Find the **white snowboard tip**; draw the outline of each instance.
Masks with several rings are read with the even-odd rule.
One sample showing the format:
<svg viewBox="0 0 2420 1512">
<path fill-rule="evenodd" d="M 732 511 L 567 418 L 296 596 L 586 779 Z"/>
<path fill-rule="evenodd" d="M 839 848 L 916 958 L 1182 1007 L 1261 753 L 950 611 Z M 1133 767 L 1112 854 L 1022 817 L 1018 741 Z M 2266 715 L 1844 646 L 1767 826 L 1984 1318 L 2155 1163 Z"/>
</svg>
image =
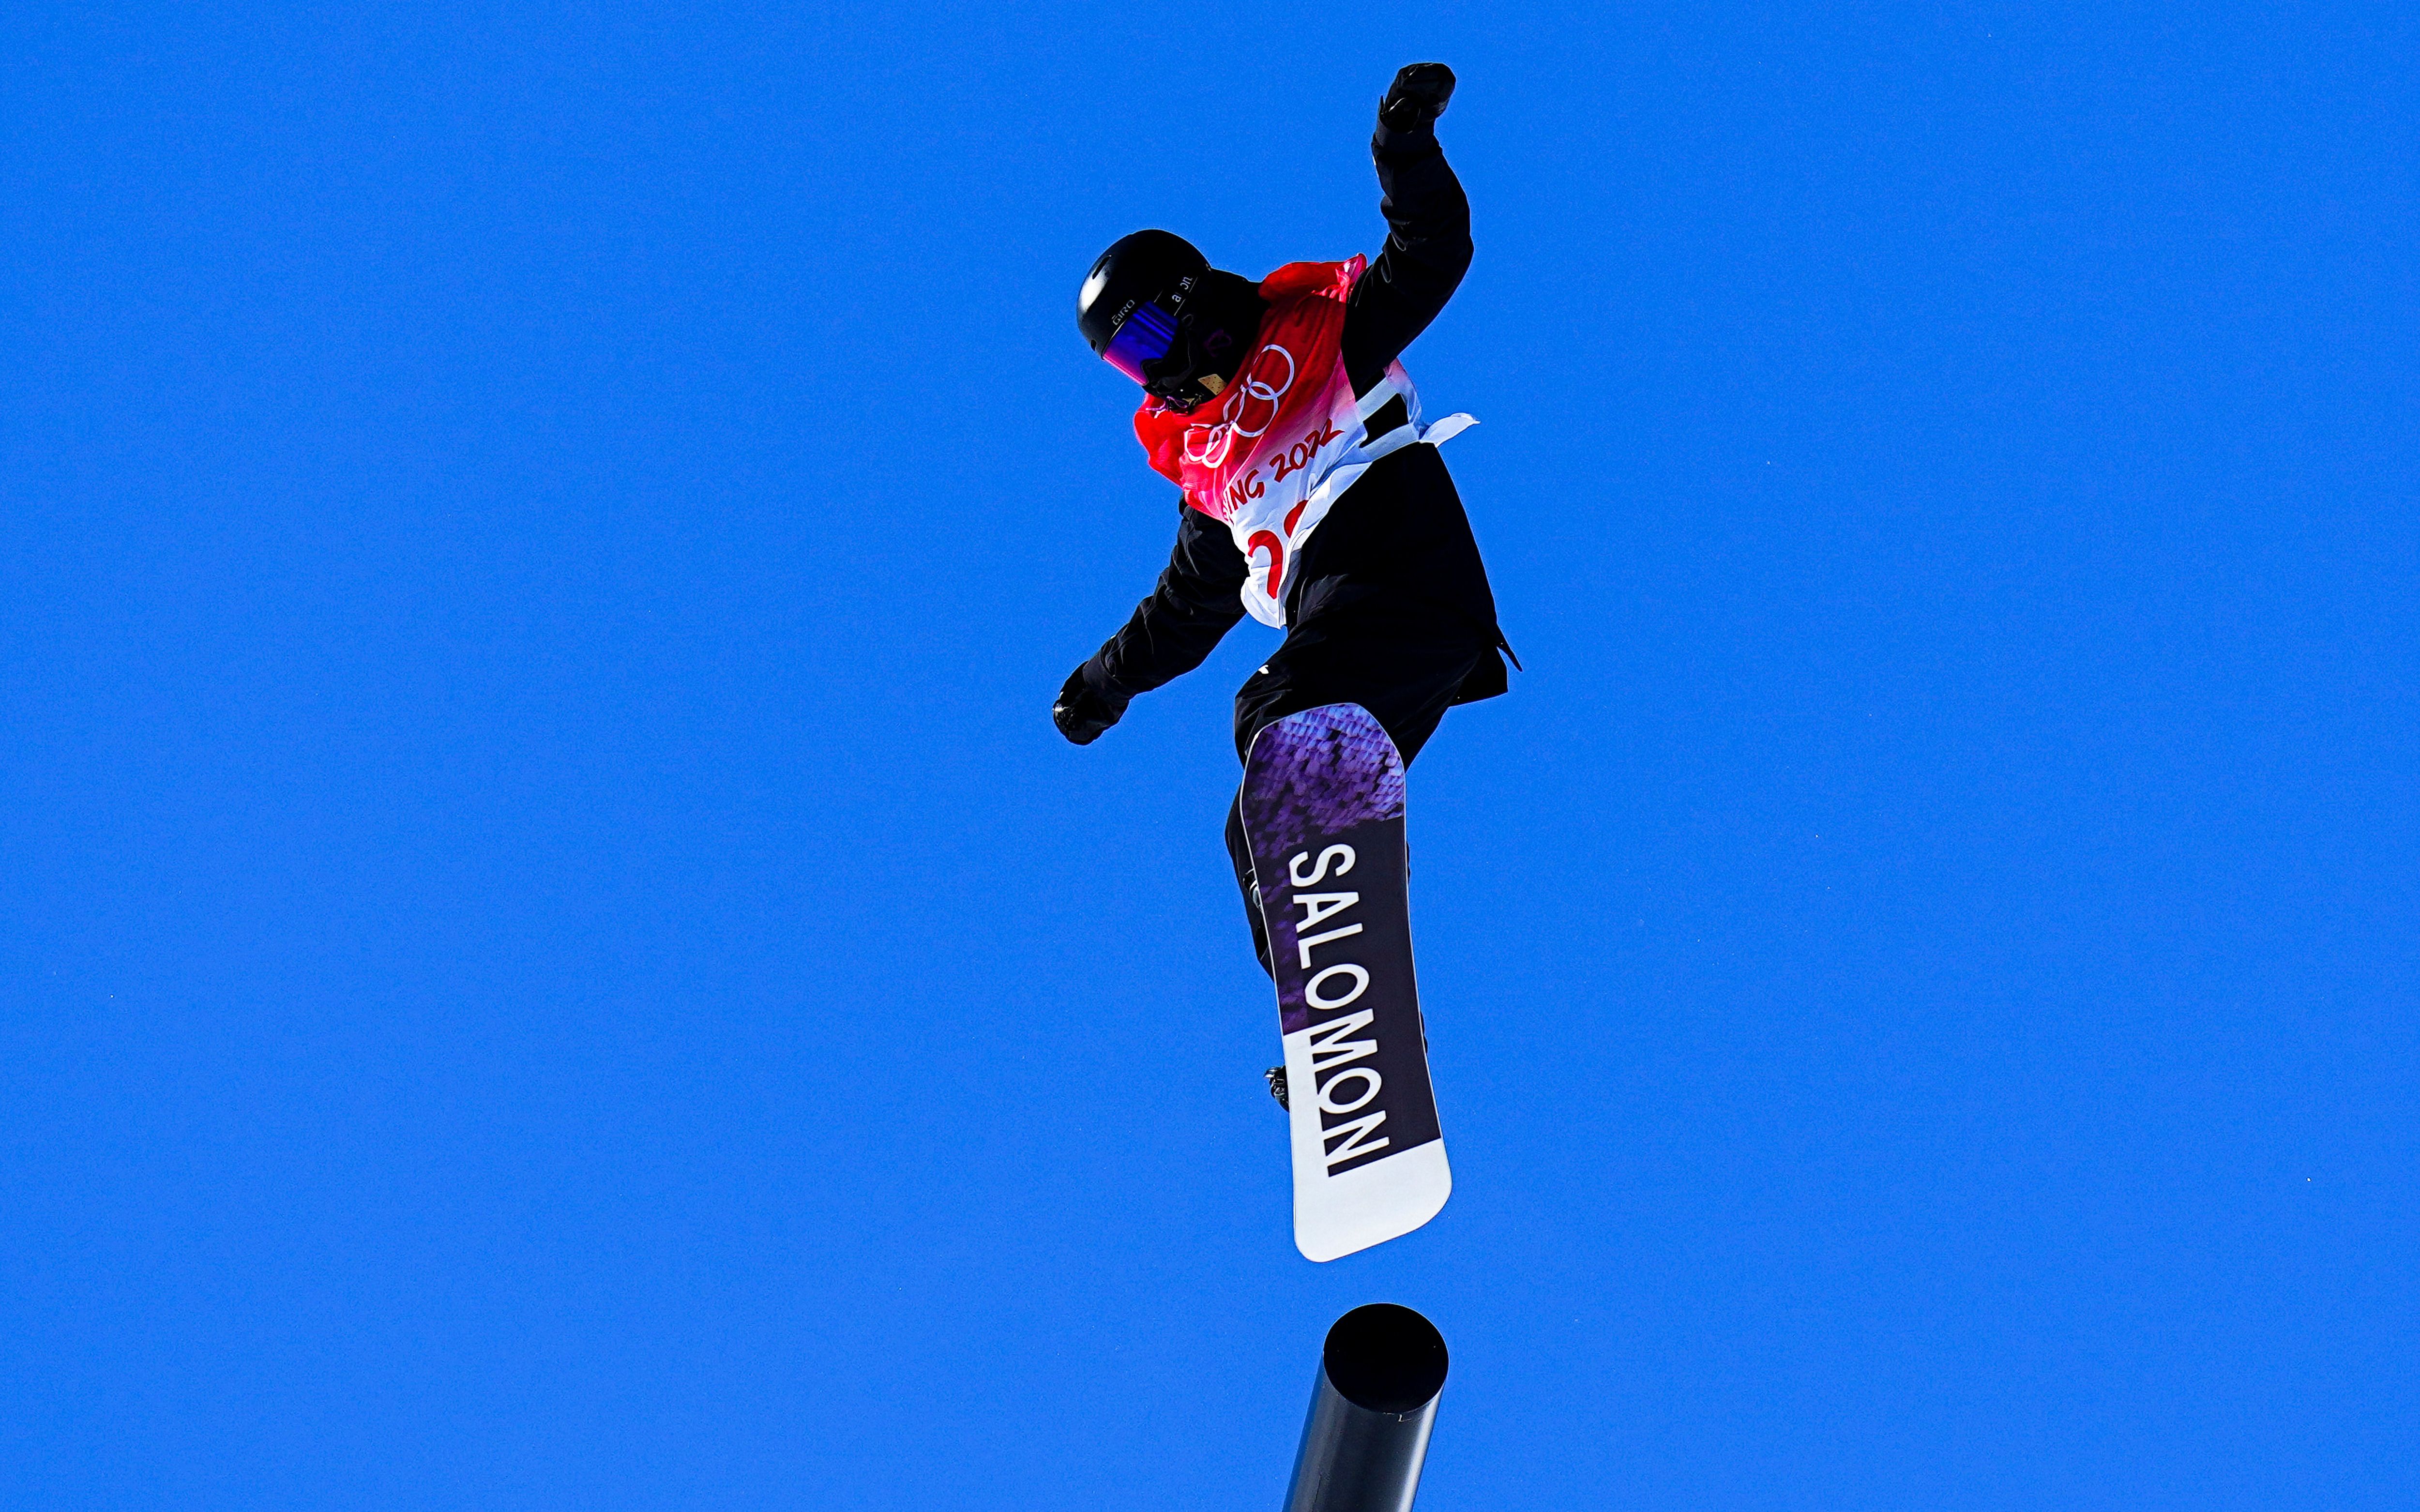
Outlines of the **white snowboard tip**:
<svg viewBox="0 0 2420 1512">
<path fill-rule="evenodd" d="M 1451 1180 L 1443 1140 L 1434 1140 L 1413 1149 L 1297 1188 L 1295 1214 L 1295 1237 L 1298 1251 L 1314 1263 L 1329 1261 L 1392 1239 L 1424 1225 L 1441 1210 L 1450 1195 Z"/>
</svg>

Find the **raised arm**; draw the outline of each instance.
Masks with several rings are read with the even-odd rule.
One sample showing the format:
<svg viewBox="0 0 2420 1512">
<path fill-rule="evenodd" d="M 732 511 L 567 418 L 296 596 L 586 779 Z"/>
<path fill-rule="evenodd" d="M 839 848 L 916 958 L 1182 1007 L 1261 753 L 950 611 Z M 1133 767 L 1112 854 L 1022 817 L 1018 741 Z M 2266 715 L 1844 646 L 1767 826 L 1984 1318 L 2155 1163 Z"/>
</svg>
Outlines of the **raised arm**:
<svg viewBox="0 0 2420 1512">
<path fill-rule="evenodd" d="M 1225 527 L 1192 508 L 1180 508 L 1181 523 L 1171 556 L 1153 593 L 1139 605 L 1127 623 L 1067 679 L 1053 708 L 1054 723 L 1072 742 L 1085 745 L 1121 718 L 1131 697 L 1156 688 L 1200 665 L 1245 612 L 1238 595 L 1249 570 Z"/>
<path fill-rule="evenodd" d="M 1383 376 L 1386 368 L 1434 320 L 1456 289 L 1473 257 L 1467 199 L 1435 137 L 1434 122 L 1453 89 L 1452 74 L 1442 64 L 1417 64 L 1402 70 L 1382 105 L 1372 147 L 1382 194 L 1381 210 L 1390 227 L 1386 245 L 1354 288 L 1342 339 L 1342 358 L 1357 393 L 1366 391 Z"/>
</svg>

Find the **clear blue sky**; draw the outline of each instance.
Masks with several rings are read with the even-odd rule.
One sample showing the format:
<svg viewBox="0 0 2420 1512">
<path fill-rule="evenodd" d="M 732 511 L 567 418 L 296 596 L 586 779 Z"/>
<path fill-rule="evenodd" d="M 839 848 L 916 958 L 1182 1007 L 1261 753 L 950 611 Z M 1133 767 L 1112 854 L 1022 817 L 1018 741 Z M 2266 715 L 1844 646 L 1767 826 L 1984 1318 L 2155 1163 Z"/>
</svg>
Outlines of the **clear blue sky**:
<svg viewBox="0 0 2420 1512">
<path fill-rule="evenodd" d="M 1326 1322 L 1374 1299 L 1426 1311 L 1455 1351 L 1422 1508 L 2406 1508 L 2419 1499 L 2416 569 L 2420 458 L 2419 96 L 2408 5 L 1957 6 L 688 8 L 23 7 L 6 20 L 0 161 L 0 1505 L 31 1508 L 1222 1508 L 1277 1504 Z M 1464 80 L 1441 134 L 1476 206 L 1473 273 L 1407 361 L 1432 406 L 1485 422 L 1449 449 L 1527 670 L 1511 697 L 1454 713 L 1413 773 L 1414 927 L 1457 1195 L 1429 1228 L 1325 1268 L 1293 1252 L 1274 1004 L 1246 948 L 1221 851 L 1232 691 L 1274 642 L 1254 625 L 1089 750 L 1051 731 L 1049 695 L 1150 585 L 1175 519 L 1125 428 L 1134 394 L 1073 332 L 1075 286 L 1113 236 L 1162 224 L 1242 273 L 1377 248 L 1369 121 L 1396 65 L 1435 56 Z"/>
</svg>

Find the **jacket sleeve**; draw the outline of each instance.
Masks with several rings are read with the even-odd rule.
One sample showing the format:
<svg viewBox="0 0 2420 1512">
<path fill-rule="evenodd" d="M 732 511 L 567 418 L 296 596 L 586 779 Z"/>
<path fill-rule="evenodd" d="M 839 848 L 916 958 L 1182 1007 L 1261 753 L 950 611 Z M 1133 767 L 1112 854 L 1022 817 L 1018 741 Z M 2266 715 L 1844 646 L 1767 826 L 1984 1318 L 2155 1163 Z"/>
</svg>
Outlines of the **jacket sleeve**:
<svg viewBox="0 0 2420 1512">
<path fill-rule="evenodd" d="M 1373 138 L 1373 152 L 1382 194 L 1381 211 L 1390 226 L 1385 247 L 1354 288 L 1342 341 L 1343 362 L 1357 393 L 1364 393 L 1380 380 L 1386 368 L 1438 315 L 1466 273 L 1473 255 L 1467 199 L 1429 125 L 1400 132 L 1381 124 Z"/>
<path fill-rule="evenodd" d="M 1081 669 L 1088 684 L 1117 705 L 1160 686 L 1198 666 L 1245 613 L 1239 595 L 1249 570 L 1225 527 L 1193 508 L 1180 507 L 1180 527 L 1171 559 L 1153 593 L 1140 603 L 1125 625 Z"/>
</svg>

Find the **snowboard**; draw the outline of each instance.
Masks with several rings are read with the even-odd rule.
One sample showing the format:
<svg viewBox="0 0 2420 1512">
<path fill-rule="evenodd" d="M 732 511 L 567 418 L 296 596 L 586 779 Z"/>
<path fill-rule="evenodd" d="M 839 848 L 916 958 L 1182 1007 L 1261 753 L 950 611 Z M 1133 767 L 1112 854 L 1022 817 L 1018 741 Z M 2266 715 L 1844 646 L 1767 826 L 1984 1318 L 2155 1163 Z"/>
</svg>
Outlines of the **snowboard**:
<svg viewBox="0 0 2420 1512">
<path fill-rule="evenodd" d="M 1338 704 L 1293 714 L 1259 731 L 1250 749 L 1239 803 L 1275 974 L 1288 1090 L 1295 1243 L 1309 1260 L 1332 1260 L 1410 1232 L 1432 1219 L 1449 1199 L 1450 1177 L 1430 1081 L 1410 942 L 1406 883 L 1404 762 L 1377 720 L 1357 704 Z"/>
</svg>

